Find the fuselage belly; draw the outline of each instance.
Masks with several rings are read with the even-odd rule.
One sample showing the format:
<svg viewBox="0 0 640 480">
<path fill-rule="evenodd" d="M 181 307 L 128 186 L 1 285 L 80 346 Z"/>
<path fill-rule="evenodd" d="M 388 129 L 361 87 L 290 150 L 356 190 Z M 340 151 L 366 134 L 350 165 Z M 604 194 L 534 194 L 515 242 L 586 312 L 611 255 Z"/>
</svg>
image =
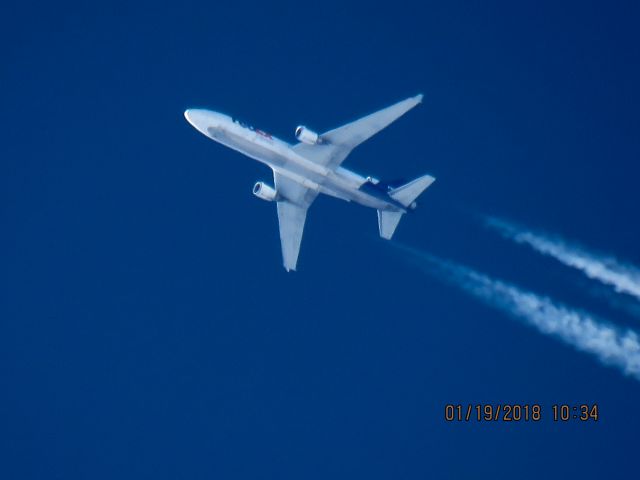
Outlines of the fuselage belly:
<svg viewBox="0 0 640 480">
<path fill-rule="evenodd" d="M 254 129 L 223 114 L 205 110 L 189 110 L 189 121 L 202 133 L 213 140 L 241 153 L 270 167 L 276 172 L 313 190 L 348 201 L 352 201 L 364 206 L 381 210 L 404 211 L 390 201 L 386 201 L 382 195 L 375 196 L 361 190 L 360 187 L 369 180 L 365 177 L 343 168 L 329 169 L 297 154 L 289 144 L 260 130 Z"/>
</svg>

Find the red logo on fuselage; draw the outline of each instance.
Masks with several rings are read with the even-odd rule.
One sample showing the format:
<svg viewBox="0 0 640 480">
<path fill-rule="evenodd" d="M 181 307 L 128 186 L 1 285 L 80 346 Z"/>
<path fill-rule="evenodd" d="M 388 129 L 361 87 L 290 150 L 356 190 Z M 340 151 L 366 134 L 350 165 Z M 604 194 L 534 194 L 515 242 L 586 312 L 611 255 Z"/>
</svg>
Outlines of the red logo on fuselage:
<svg viewBox="0 0 640 480">
<path fill-rule="evenodd" d="M 271 139 L 272 139 L 272 136 L 270 134 L 259 129 L 255 129 L 255 132 L 260 135 L 266 138 Z"/>
<path fill-rule="evenodd" d="M 257 133 L 258 134 L 268 139 L 272 139 L 273 137 L 268 133 L 259 129 L 254 128 L 254 127 L 243 122 L 237 119 L 233 118 L 232 121 L 237 124 L 244 128 L 246 128 Z"/>
</svg>

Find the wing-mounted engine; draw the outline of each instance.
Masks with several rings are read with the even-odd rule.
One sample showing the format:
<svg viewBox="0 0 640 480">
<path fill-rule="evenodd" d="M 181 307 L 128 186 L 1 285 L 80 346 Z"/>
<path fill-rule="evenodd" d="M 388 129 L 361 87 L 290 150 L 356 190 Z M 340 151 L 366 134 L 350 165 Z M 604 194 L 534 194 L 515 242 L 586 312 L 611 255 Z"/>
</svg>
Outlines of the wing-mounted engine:
<svg viewBox="0 0 640 480">
<path fill-rule="evenodd" d="M 275 189 L 263 182 L 259 181 L 254 185 L 253 190 L 253 194 L 259 198 L 266 201 L 277 201 L 281 198 L 278 193 Z"/>
<path fill-rule="evenodd" d="M 309 145 L 320 144 L 325 143 L 320 135 L 304 126 L 301 125 L 296 128 L 295 133 L 296 138 L 301 142 Z"/>
</svg>

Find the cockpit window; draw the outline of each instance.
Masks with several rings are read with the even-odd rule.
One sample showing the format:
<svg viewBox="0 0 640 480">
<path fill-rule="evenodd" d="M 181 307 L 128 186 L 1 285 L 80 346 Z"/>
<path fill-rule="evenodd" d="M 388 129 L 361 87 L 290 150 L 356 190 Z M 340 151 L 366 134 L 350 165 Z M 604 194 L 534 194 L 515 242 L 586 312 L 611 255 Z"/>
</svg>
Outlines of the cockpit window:
<svg viewBox="0 0 640 480">
<path fill-rule="evenodd" d="M 244 128 L 246 128 L 250 130 L 254 130 L 254 128 L 250 125 L 241 120 L 240 120 L 236 118 L 232 118 L 232 121 L 237 124 Z"/>
</svg>

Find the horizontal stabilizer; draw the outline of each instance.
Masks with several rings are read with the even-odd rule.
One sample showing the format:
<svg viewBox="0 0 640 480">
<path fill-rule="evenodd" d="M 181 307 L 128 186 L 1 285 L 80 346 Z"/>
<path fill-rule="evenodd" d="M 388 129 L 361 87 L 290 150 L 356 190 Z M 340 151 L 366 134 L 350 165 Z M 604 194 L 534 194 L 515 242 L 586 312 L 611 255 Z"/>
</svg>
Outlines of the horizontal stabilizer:
<svg viewBox="0 0 640 480">
<path fill-rule="evenodd" d="M 416 198 L 434 182 L 435 178 L 429 175 L 425 175 L 410 182 L 391 191 L 389 194 L 392 198 L 406 207 L 410 207 Z"/>
<path fill-rule="evenodd" d="M 388 240 L 391 239 L 399 223 L 403 214 L 402 212 L 387 211 L 383 210 L 377 210 L 378 214 L 379 232 L 381 237 Z"/>
</svg>

